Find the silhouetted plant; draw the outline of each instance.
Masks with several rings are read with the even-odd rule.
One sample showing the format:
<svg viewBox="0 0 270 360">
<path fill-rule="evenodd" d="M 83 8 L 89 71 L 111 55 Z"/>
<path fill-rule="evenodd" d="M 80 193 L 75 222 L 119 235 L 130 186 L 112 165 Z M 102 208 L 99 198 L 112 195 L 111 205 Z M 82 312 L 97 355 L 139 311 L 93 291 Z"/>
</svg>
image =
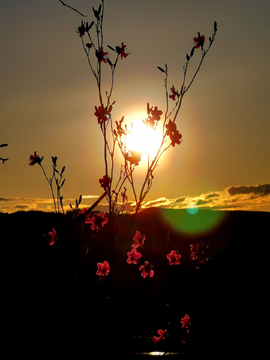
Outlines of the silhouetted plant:
<svg viewBox="0 0 270 360">
<path fill-rule="evenodd" d="M 151 158 L 149 152 L 143 183 L 138 192 L 134 178 L 134 174 L 141 161 L 142 152 L 129 148 L 127 139 L 133 130 L 133 126 L 128 127 L 124 120 L 124 116 L 119 120 L 113 120 L 113 111 L 115 102 L 112 97 L 114 88 L 116 68 L 119 64 L 119 59 L 124 60 L 130 55 L 124 42 L 120 42 L 116 46 L 107 45 L 108 51 L 105 50 L 103 24 L 105 11 L 104 0 L 101 0 L 97 9 L 93 8 L 94 20 L 90 22 L 81 21 L 76 30 L 81 42 L 91 72 L 97 85 L 98 101 L 93 113 L 101 132 L 103 144 L 104 173 L 99 180 L 100 186 L 104 191 L 98 200 L 88 209 L 79 209 L 82 199 L 81 195 L 74 206 L 70 204 L 73 214 L 74 224 L 79 223 L 90 226 L 91 235 L 82 245 L 85 260 L 89 250 L 90 241 L 98 233 L 106 236 L 110 257 L 96 264 L 96 274 L 100 280 L 107 277 L 109 285 L 110 284 L 115 258 L 113 244 L 117 234 L 115 223 L 116 216 L 124 212 L 128 199 L 128 183 L 130 186 L 134 203 L 132 208 L 133 220 L 141 209 L 153 183 L 154 173 L 163 154 L 170 148 L 181 144 L 182 136 L 178 129 L 177 120 L 184 96 L 190 88 L 194 81 L 210 48 L 214 42 L 217 30 L 217 23 L 214 21 L 214 28 L 206 46 L 205 36 L 198 32 L 190 51 L 186 56 L 185 63 L 183 67 L 183 78 L 180 84 L 168 85 L 169 77 L 169 72 L 167 64 L 157 67 L 164 77 L 166 107 L 162 110 L 146 102 L 146 116 L 142 121 L 145 128 L 154 132 L 159 126 L 162 135 L 159 147 L 155 154 Z M 143 256 L 143 251 L 138 252 L 138 248 L 143 246 L 146 238 L 138 229 L 133 237 L 134 242 L 131 246 L 131 251 L 127 252 L 127 262 L 131 267 L 138 266 L 138 272 L 145 283 L 155 276 L 154 265 Z M 63 174 L 65 167 L 59 172 L 56 168 L 57 157 L 52 157 L 53 169 L 52 175 L 49 179 L 41 163 L 43 159 L 35 152 L 30 158 L 30 166 L 38 164 L 42 169 L 46 179 L 50 186 L 54 203 L 55 212 L 64 211 L 62 198 L 60 191 L 64 184 Z M 196 244 L 191 246 L 189 254 L 197 269 L 207 261 L 203 256 L 201 245 Z M 168 261 L 168 265 L 175 267 L 181 266 L 180 262 L 181 256 L 177 250 L 171 250 L 169 254 L 164 254 Z M 188 82 L 187 75 L 189 65 L 197 50 L 201 55 L 196 69 Z M 104 66 L 109 67 L 111 79 L 109 88 L 104 91 L 102 86 L 103 70 Z M 190 318 L 187 313 L 183 318 L 179 319 L 179 325 L 185 333 L 185 337 L 189 332 Z M 108 203 L 108 213 L 94 212 L 95 207 L 105 196 Z M 153 342 L 157 343 L 169 337 L 168 329 L 158 329 L 158 336 L 153 336 Z M 118 147 L 122 156 L 122 163 L 119 169 L 116 169 L 115 155 Z M 56 231 L 54 227 L 49 234 L 49 245 L 54 245 L 56 238 Z M 59 0 L 62 4 L 85 18 L 81 12 Z M 132 225 L 130 225 L 125 234 L 125 241 L 128 237 Z M 54 182 L 56 190 L 56 197 L 53 186 Z M 103 232 L 103 228 L 107 229 L 107 232 Z"/>
<path fill-rule="evenodd" d="M 33 167 L 37 163 L 41 168 L 44 174 L 46 180 L 50 186 L 52 196 L 54 205 L 55 213 L 60 212 L 60 207 L 63 213 L 64 212 L 63 203 L 63 195 L 62 197 L 60 191 L 64 184 L 66 179 L 63 179 L 63 174 L 65 170 L 65 166 L 63 166 L 61 171 L 60 173 L 57 169 L 57 157 L 51 157 L 52 161 L 52 168 L 53 168 L 51 177 L 49 179 L 44 168 L 42 165 L 43 155 L 41 158 L 38 154 L 35 150 L 34 155 L 30 155 L 29 161 L 29 165 Z M 56 191 L 56 195 L 55 197 L 55 193 Z"/>
</svg>

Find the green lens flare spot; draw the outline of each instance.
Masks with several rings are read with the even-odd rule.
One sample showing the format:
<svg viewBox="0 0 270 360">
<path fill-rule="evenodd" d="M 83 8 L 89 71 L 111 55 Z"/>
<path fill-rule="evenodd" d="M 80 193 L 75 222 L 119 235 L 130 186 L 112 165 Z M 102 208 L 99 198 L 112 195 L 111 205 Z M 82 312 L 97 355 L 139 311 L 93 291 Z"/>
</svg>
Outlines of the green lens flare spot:
<svg viewBox="0 0 270 360">
<path fill-rule="evenodd" d="M 221 211 L 207 210 L 201 210 L 197 207 L 193 206 L 188 208 L 185 210 L 162 209 L 162 215 L 164 219 L 168 224 L 173 229 L 181 233 L 192 235 L 196 235 L 205 233 L 210 231 L 217 227 L 225 217 L 225 213 Z"/>
</svg>

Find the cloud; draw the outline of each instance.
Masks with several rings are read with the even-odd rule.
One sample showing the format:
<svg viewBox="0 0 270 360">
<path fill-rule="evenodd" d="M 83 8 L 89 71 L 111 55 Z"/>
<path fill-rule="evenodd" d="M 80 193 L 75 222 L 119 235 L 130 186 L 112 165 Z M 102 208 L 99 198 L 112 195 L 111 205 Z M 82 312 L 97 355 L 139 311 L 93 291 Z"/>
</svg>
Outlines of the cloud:
<svg viewBox="0 0 270 360">
<path fill-rule="evenodd" d="M 266 195 L 270 195 L 270 184 L 266 183 L 267 184 L 248 186 L 243 186 L 245 185 L 239 186 L 232 186 L 226 189 L 231 196 L 242 194 L 252 194 L 262 196 Z"/>
<path fill-rule="evenodd" d="M 188 196 L 183 196 L 172 199 L 161 197 L 147 202 L 142 206 L 143 208 L 156 207 L 172 209 L 186 209 L 192 207 L 196 207 L 200 209 L 225 210 L 237 210 L 270 211 L 270 184 L 266 183 L 261 185 L 241 185 L 228 187 L 221 191 L 211 192 L 192 197 Z M 10 197 L 2 197 L 0 200 L 0 212 L 6 212 L 11 213 L 20 210 L 28 211 L 29 210 L 50 211 L 54 212 L 54 205 L 52 199 L 40 198 Z M 92 205 L 97 196 L 93 195 L 83 195 L 80 208 L 86 208 Z M 63 201 L 65 211 L 70 210 L 69 204 L 75 205 L 77 199 L 68 198 Z M 99 211 L 108 211 L 108 205 L 105 199 L 95 208 Z M 129 211 L 133 208 L 134 204 L 130 201 L 126 206 L 125 210 Z"/>
<path fill-rule="evenodd" d="M 53 200 L 50 198 L 38 198 L 16 197 L 2 197 L 0 200 L 0 212 L 4 212 L 11 213 L 21 210 L 26 211 L 33 210 L 51 212 L 55 212 Z M 89 207 L 94 203 L 93 199 L 98 196 L 92 195 L 86 195 L 82 197 L 82 202 L 80 206 L 81 208 L 85 207 Z M 75 205 L 76 199 L 71 198 L 63 199 L 64 210 L 66 211 L 70 209 L 69 204 Z"/>
<path fill-rule="evenodd" d="M 202 209 L 223 210 L 242 210 L 251 211 L 249 210 L 258 211 L 270 211 L 270 184 L 263 184 L 261 185 L 252 185 L 248 186 L 244 185 L 235 186 L 231 186 L 221 191 L 217 192 L 217 191 L 199 195 L 194 197 L 181 197 L 174 199 L 161 198 L 147 202 L 143 207 L 145 208 L 153 206 L 158 207 L 176 209 L 186 209 L 192 207 L 197 207 Z"/>
</svg>

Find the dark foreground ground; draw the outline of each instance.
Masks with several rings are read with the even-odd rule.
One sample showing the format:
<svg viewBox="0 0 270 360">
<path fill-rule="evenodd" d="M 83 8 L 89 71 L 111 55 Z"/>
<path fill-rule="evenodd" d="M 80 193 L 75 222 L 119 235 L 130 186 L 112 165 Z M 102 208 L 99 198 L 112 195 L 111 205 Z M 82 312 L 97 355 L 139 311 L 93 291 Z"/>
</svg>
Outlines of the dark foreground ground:
<svg viewBox="0 0 270 360">
<path fill-rule="evenodd" d="M 72 358 L 110 357 L 119 355 L 139 357 L 135 353 L 148 353 L 152 351 L 170 351 L 182 356 L 214 355 L 218 359 L 226 353 L 243 357 L 255 349 L 257 355 L 265 346 L 264 336 L 268 330 L 267 314 L 268 310 L 269 264 L 270 213 L 248 212 L 222 212 L 200 211 L 195 215 L 189 215 L 183 210 L 162 210 L 152 209 L 139 214 L 126 241 L 120 232 L 112 247 L 105 231 L 90 241 L 93 232 L 88 227 L 80 226 L 69 228 L 71 221 L 69 216 L 37 212 L 20 212 L 13 214 L 0 214 L 2 262 L 4 266 L 2 289 L 2 298 L 4 302 L 4 320 L 2 324 L 4 343 L 8 348 L 8 359 L 18 355 L 39 358 L 45 354 L 63 358 L 68 355 Z M 140 267 L 146 260 L 154 265 L 155 277 L 143 279 L 137 266 L 126 264 L 127 252 L 131 250 L 132 238 L 137 229 L 146 236 L 144 247 L 137 249 L 144 255 L 138 261 Z M 203 257 L 210 260 L 198 270 L 190 257 L 190 245 L 201 242 L 208 246 Z M 111 276 L 100 278 L 96 274 L 96 264 L 105 260 L 111 262 Z M 177 250 L 182 256 L 180 266 L 169 266 L 166 256 L 171 250 Z M 158 329 L 168 329 L 169 338 L 155 345 L 152 341 Z M 180 319 L 187 313 L 192 320 L 188 336 L 181 328 Z M 53 246 L 49 246 L 46 236 L 53 226 L 56 230 L 58 239 Z M 89 238 L 89 250 L 87 256 L 83 257 L 82 244 L 86 244 Z M 128 228 L 129 218 L 125 218 L 120 226 L 124 232 Z"/>
</svg>

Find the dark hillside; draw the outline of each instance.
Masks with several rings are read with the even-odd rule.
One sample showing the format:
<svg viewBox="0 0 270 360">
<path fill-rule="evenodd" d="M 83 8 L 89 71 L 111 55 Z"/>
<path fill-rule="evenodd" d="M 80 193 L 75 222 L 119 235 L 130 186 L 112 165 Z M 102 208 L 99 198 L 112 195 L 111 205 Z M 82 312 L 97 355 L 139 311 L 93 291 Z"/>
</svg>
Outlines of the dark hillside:
<svg viewBox="0 0 270 360">
<path fill-rule="evenodd" d="M 216 345 L 222 352 L 234 349 L 234 353 L 242 353 L 255 344 L 260 349 L 261 329 L 265 323 L 264 316 L 267 301 L 266 286 L 268 278 L 268 251 L 270 213 L 248 212 L 224 212 L 202 211 L 192 215 L 183 210 L 148 209 L 139 214 L 126 241 L 123 236 L 129 226 L 130 217 L 122 216 L 119 234 L 113 245 L 113 259 L 111 258 L 110 243 L 105 227 L 90 241 L 92 232 L 89 226 L 79 224 L 75 227 L 69 227 L 72 222 L 70 215 L 36 212 L 20 212 L 9 215 L 0 213 L 2 260 L 4 264 L 4 300 L 8 318 L 5 331 L 10 342 L 20 343 L 20 352 L 27 351 L 30 338 L 32 344 L 58 345 L 61 352 L 71 349 L 86 351 L 90 354 L 107 352 L 111 354 L 123 352 L 123 342 L 130 352 L 164 349 L 201 354 L 214 352 Z M 138 265 L 127 265 L 127 252 L 131 250 L 132 238 L 137 229 L 146 236 L 145 245 L 137 250 L 143 254 Z M 204 243 L 205 249 L 202 259 L 210 259 L 198 269 L 194 268 L 197 262 L 190 259 L 190 244 Z M 96 263 L 108 260 L 111 266 L 111 275 L 100 279 L 96 274 Z M 185 345 L 181 341 L 183 335 L 179 319 L 188 313 L 192 323 Z M 154 266 L 155 277 L 143 279 L 138 268 L 146 260 Z M 157 335 L 157 330 L 166 328 L 170 333 L 170 339 L 154 345 L 150 337 Z M 181 254 L 180 265 L 170 266 L 166 257 L 173 249 Z M 56 229 L 58 239 L 53 246 L 49 246 L 46 236 L 52 228 Z M 88 241 L 89 253 L 84 258 L 82 247 Z"/>
</svg>

